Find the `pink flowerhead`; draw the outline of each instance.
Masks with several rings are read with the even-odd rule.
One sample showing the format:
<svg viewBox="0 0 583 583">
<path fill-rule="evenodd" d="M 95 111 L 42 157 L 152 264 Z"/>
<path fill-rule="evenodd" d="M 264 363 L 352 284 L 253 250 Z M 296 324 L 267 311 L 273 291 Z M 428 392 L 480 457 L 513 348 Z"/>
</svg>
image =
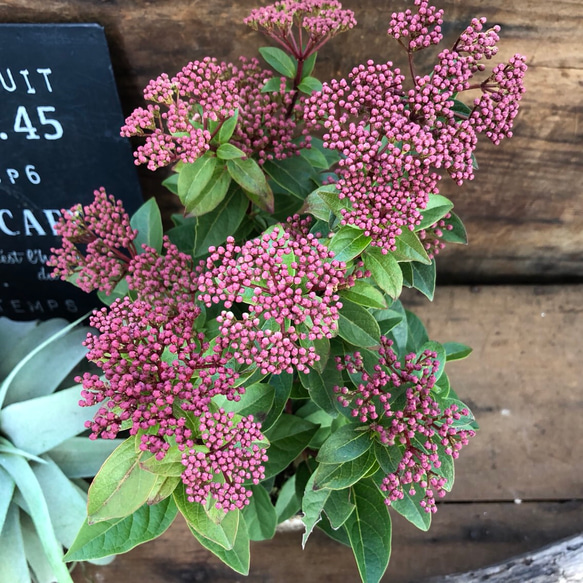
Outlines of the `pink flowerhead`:
<svg viewBox="0 0 583 583">
<path fill-rule="evenodd" d="M 414 4 L 417 8 L 416 12 L 408 8 L 405 12 L 393 13 L 387 33 L 397 39 L 410 52 L 419 50 L 437 44 L 442 41 L 441 26 L 443 23 L 443 10 L 438 10 L 435 6 L 431 5 L 425 0 L 415 0 Z"/>
<path fill-rule="evenodd" d="M 470 121 L 476 132 L 483 132 L 495 144 L 499 144 L 503 138 L 512 136 L 513 122 L 518 112 L 520 102 L 525 91 L 524 78 L 527 68 L 524 56 L 515 54 L 507 64 L 500 64 L 495 67 L 491 75 L 480 85 L 483 92 L 481 97 L 476 99 Z"/>
<path fill-rule="evenodd" d="M 125 212 L 122 202 L 106 194 L 104 187 L 94 192 L 94 201 L 89 205 L 78 205 L 68 210 L 62 210 L 62 214 L 55 228 L 58 235 L 62 236 L 62 248 L 51 249 L 52 255 L 46 265 L 54 267 L 53 276 L 64 280 L 74 275 L 77 275 L 75 282 L 83 291 L 89 292 L 98 289 L 109 295 L 115 286 L 125 275 L 131 258 L 135 253 L 133 242 L 138 232 L 131 228 L 129 215 Z"/>
<path fill-rule="evenodd" d="M 89 322 L 100 334 L 89 334 L 85 343 L 89 350 L 86 357 L 100 368 L 103 376 L 87 374 L 77 381 L 83 383 L 81 406 L 104 403 L 92 421 L 85 422 L 93 439 L 100 437 L 114 439 L 125 423 L 133 436 L 142 429 L 147 432 L 141 436 L 141 448 L 155 454 L 160 460 L 169 447 L 168 437 L 173 436 L 179 445 L 191 436 L 185 420 L 186 410 L 198 416 L 206 411 L 212 397 L 220 393 L 234 400 L 243 389 L 234 386 L 238 375 L 226 367 L 227 356 L 217 351 L 209 351 L 209 344 L 194 328 L 200 309 L 193 304 L 183 304 L 177 314 L 172 306 L 159 305 L 153 306 L 141 300 L 133 302 L 127 297 L 115 301 L 110 308 L 94 312 Z"/>
<path fill-rule="evenodd" d="M 393 69 L 391 62 L 380 64 L 370 61 L 353 69 L 347 80 L 335 81 L 325 84 L 322 90 L 306 99 L 305 120 L 309 127 L 317 127 L 320 123 L 324 128 L 324 147 L 340 152 L 342 158 L 339 163 L 337 187 L 340 199 L 347 199 L 351 203 L 342 212 L 342 223 L 358 228 L 373 239 L 372 244 L 380 247 L 385 253 L 395 249 L 397 236 L 405 229 L 414 229 L 420 222 L 422 209 L 426 206 L 429 194 L 437 191 L 438 176 L 430 166 L 440 166 L 442 156 L 438 151 L 435 138 L 429 127 L 416 121 L 402 98 L 404 78 L 398 69 Z"/>
<path fill-rule="evenodd" d="M 244 486 L 244 482 L 258 483 L 265 478 L 263 463 L 267 461 L 265 439 L 260 431 L 260 424 L 255 422 L 252 416 L 237 419 L 233 413 L 227 413 L 221 408 L 218 412 L 204 412 L 200 418 L 200 439 L 190 439 L 187 449 L 183 454 L 182 461 L 185 468 L 182 474 L 182 480 L 185 485 L 188 501 L 206 504 L 209 496 L 216 500 L 216 507 L 227 511 L 244 508 L 253 493 Z"/>
<path fill-rule="evenodd" d="M 134 291 L 139 299 L 147 302 L 152 305 L 168 305 L 175 304 L 178 308 L 180 304 L 192 302 L 196 291 L 192 277 L 193 261 L 190 256 L 179 251 L 175 244 L 170 242 L 169 237 L 163 236 L 163 245 L 166 254 L 160 254 L 156 250 L 145 245 L 143 247 L 144 252 L 134 257 L 129 265 L 127 278 L 129 289 Z"/>
<path fill-rule="evenodd" d="M 239 320 L 230 312 L 223 312 L 218 319 L 223 343 L 240 363 L 246 365 L 258 365 L 263 374 L 297 370 L 306 371 L 319 357 L 313 345 L 314 340 L 335 335 L 340 305 L 337 293 L 340 288 L 352 285 L 352 279 L 346 276 L 344 264 L 333 259 L 333 253 L 307 231 L 307 223 L 296 218 L 286 226 L 277 226 L 260 237 L 238 247 L 230 237 L 224 247 L 210 249 L 210 257 L 200 265 L 198 282 L 199 300 L 208 305 L 221 302 L 227 310 L 235 303 L 248 304 L 248 311 Z"/>
<path fill-rule="evenodd" d="M 255 30 L 259 30 L 282 46 L 295 57 L 302 60 L 318 50 L 329 40 L 338 34 L 354 27 L 356 23 L 353 11 L 343 9 L 341 4 L 336 0 L 281 0 L 273 4 L 253 10 L 244 22 Z M 309 34 L 302 34 L 302 28 Z"/>
<path fill-rule="evenodd" d="M 454 404 L 442 410 L 431 393 L 436 381 L 435 374 L 439 367 L 436 353 L 427 350 L 419 355 L 411 353 L 401 363 L 392 349 L 392 341 L 381 336 L 378 364 L 365 366 L 362 356 L 358 353 L 337 359 L 338 369 L 348 371 L 352 377 L 360 380 L 354 390 L 347 387 L 336 387 L 339 403 L 350 408 L 352 416 L 365 423 L 377 434 L 380 443 L 402 453 L 402 458 L 396 471 L 387 475 L 383 481 L 381 489 L 387 493 L 386 504 L 404 497 L 403 487 L 412 484 L 418 484 L 426 493 L 420 503 L 427 512 L 435 512 L 435 493 L 440 496 L 445 494 L 446 481 L 440 473 L 441 462 L 438 453 L 441 447 L 445 455 L 457 458 L 461 448 L 476 433 L 472 430 L 460 428 L 456 423 L 464 415 L 470 415 L 467 410 L 458 411 L 458 407 Z"/>
</svg>

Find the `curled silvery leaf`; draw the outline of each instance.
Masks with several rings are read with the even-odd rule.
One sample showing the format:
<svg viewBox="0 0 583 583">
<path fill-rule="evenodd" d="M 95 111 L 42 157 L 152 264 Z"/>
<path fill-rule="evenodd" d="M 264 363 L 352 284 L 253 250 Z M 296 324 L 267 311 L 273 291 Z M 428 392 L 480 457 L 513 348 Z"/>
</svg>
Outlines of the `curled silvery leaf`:
<svg viewBox="0 0 583 583">
<path fill-rule="evenodd" d="M 105 459 L 117 445 L 118 441 L 91 441 L 80 436 L 85 430 L 86 412 L 79 408 L 80 388 L 73 380 L 86 351 L 82 344 L 88 329 L 55 318 L 44 322 L 17 322 L 0 318 L 0 453 L 0 581 L 14 583 L 72 582 L 68 567 L 63 561 L 64 549 L 69 548 L 85 520 L 88 483 L 83 479 L 93 477 Z"/>
</svg>

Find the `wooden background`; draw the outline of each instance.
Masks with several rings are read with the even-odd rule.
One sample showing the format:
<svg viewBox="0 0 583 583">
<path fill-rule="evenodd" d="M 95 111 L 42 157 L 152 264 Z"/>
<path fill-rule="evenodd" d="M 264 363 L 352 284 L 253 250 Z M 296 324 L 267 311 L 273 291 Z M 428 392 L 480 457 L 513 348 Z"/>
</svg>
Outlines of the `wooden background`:
<svg viewBox="0 0 583 583">
<path fill-rule="evenodd" d="M 470 360 L 451 365 L 456 390 L 471 403 L 481 425 L 479 436 L 464 450 L 458 464 L 456 487 L 440 506 L 431 531 L 422 534 L 396 516 L 393 555 L 386 580 L 392 583 L 420 581 L 427 577 L 483 566 L 583 530 L 583 445 L 579 436 L 583 409 L 580 345 L 583 328 L 582 288 L 575 284 L 583 282 L 583 2 L 572 0 L 448 0 L 437 3 L 446 10 L 446 37 L 452 39 L 475 16 L 486 15 L 490 23 L 502 25 L 500 60 L 517 52 L 527 55 L 529 67 L 526 93 L 513 139 L 496 148 L 483 142 L 477 152 L 480 169 L 475 180 L 460 188 L 444 179 L 441 192 L 452 197 L 468 229 L 470 246 L 447 249 L 439 258 L 438 271 L 441 283 L 471 285 L 440 287 L 432 305 L 412 295 L 408 302 L 427 323 L 435 340 L 464 342 L 476 348 Z M 164 70 L 171 75 L 189 61 L 209 55 L 232 61 L 240 54 L 252 57 L 264 40 L 240 22 L 259 1 L 251 0 L 0 0 L 0 22 L 97 22 L 104 25 L 125 115 L 141 102 L 141 88 Z M 76 582 L 222 582 L 243 581 L 198 546 L 178 521 L 161 539 L 124 555 L 108 567 L 77 570 Z M 274 540 L 253 546 L 251 583 L 270 583 L 300 580 L 312 583 L 357 581 L 356 568 L 348 550 L 318 535 L 302 554 L 299 532 L 278 534 Z M 351 67 L 368 59 L 401 61 L 402 56 L 385 33 L 390 12 L 409 4 L 402 0 L 346 0 L 343 5 L 355 11 L 359 26 L 331 43 L 319 55 L 321 78 L 346 75 Z M 140 170 L 145 194 L 159 198 L 167 214 L 177 205 L 159 187 L 160 177 Z"/>
</svg>

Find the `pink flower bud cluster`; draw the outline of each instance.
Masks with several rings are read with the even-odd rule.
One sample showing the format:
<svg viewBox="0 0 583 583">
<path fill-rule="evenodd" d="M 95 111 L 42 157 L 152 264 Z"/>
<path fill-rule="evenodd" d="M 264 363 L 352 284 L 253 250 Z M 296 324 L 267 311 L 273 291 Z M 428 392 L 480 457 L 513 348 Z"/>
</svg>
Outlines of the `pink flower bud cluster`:
<svg viewBox="0 0 583 583">
<path fill-rule="evenodd" d="M 239 93 L 239 122 L 230 141 L 249 156 L 256 155 L 260 164 L 273 159 L 281 160 L 286 158 L 300 149 L 309 145 L 310 136 L 305 135 L 303 140 L 298 143 L 292 141 L 298 132 L 296 119 L 301 117 L 303 109 L 303 98 L 293 101 L 293 94 L 286 91 L 286 82 L 283 77 L 279 91 L 269 92 L 261 92 L 262 88 L 272 75 L 270 71 L 261 68 L 258 60 L 240 57 L 240 68 L 233 74 Z"/>
<path fill-rule="evenodd" d="M 129 289 L 135 291 L 137 298 L 154 306 L 175 304 L 177 306 L 193 302 L 196 290 L 192 277 L 192 272 L 194 267 L 192 257 L 183 253 L 171 242 L 168 237 L 164 235 L 163 242 L 163 247 L 166 252 L 163 256 L 156 249 L 143 245 L 144 252 L 134 257 L 129 265 L 127 278 Z"/>
<path fill-rule="evenodd" d="M 62 210 L 62 215 L 54 229 L 62 238 L 62 248 L 51 248 L 52 255 L 46 264 L 54 268 L 52 275 L 64 280 L 74 275 L 78 276 L 75 282 L 84 292 L 90 292 L 96 289 L 110 294 L 115 286 L 126 274 L 129 262 L 136 252 L 133 242 L 138 233 L 130 226 L 130 219 L 123 206 L 122 202 L 107 194 L 104 188 L 94 191 L 94 201 L 88 205 L 78 205 L 68 210 Z"/>
<path fill-rule="evenodd" d="M 523 80 L 527 67 L 524 57 L 518 54 L 513 56 L 507 64 L 500 64 L 495 67 L 491 75 L 481 86 L 483 93 L 481 97 L 475 100 L 474 109 L 470 118 L 473 126 L 477 132 L 484 132 L 489 139 L 495 144 L 499 144 L 503 138 L 512 136 L 513 121 L 518 112 L 519 103 L 525 90 Z"/>
<path fill-rule="evenodd" d="M 295 57 L 302 60 L 318 50 L 329 40 L 338 34 L 353 28 L 356 24 L 353 11 L 343 9 L 341 4 L 336 0 L 281 0 L 273 4 L 253 10 L 244 22 L 252 28 L 262 32 L 282 46 Z M 307 39 L 302 32 L 302 28 L 309 33 Z M 295 25 L 299 30 L 294 30 Z"/>
<path fill-rule="evenodd" d="M 342 222 L 360 229 L 373 239 L 372 244 L 380 247 L 386 253 L 395 249 L 395 238 L 406 228 L 413 230 L 418 226 L 430 193 L 438 193 L 439 176 L 435 171 L 443 168 L 460 185 L 474 176 L 473 153 L 477 144 L 477 133 L 484 132 L 495 144 L 510 133 L 523 91 L 524 59 L 517 54 L 507 65 L 499 65 L 484 83 L 472 84 L 473 74 L 486 68 L 481 61 L 496 55 L 499 27 L 484 30 L 485 19 L 474 19 L 455 43 L 453 50 L 442 50 L 431 75 L 416 76 L 412 56 L 416 50 L 439 42 L 442 12 L 423 0 L 416 0 L 417 11 L 394 14 L 389 33 L 398 38 L 408 52 L 413 88 L 405 92 L 403 88 L 404 76 L 391 63 L 379 64 L 370 61 L 353 69 L 347 79 L 325 83 L 322 90 L 307 98 L 304 117 L 308 129 L 324 127 L 324 147 L 340 152 L 337 186 L 340 198 L 348 198 L 351 207 L 342 210 Z M 471 109 L 455 101 L 458 93 L 479 87 L 484 94 Z"/>
<path fill-rule="evenodd" d="M 446 221 L 451 218 L 451 213 L 447 213 L 444 217 L 426 229 L 422 229 L 417 233 L 426 251 L 429 258 L 432 259 L 446 246 L 442 239 L 444 231 L 453 230 L 453 225 Z"/>
<path fill-rule="evenodd" d="M 188 449 L 183 453 L 182 462 L 185 467 L 182 477 L 189 502 L 197 502 L 205 504 L 209 495 L 216 499 L 216 508 L 222 508 L 225 512 L 236 509 L 241 509 L 249 503 L 252 492 L 244 487 L 244 482 L 252 481 L 255 485 L 265 478 L 263 463 L 267 461 L 266 450 L 263 446 L 264 438 L 260 431 L 260 424 L 254 422 L 253 416 L 243 417 L 236 424 L 233 413 L 227 413 L 221 409 L 216 413 L 206 412 L 200 418 L 200 439 L 189 441 Z M 223 480 L 216 480 L 220 475 Z"/>
<path fill-rule="evenodd" d="M 433 134 L 425 127 L 411 119 L 411 112 L 404 106 L 402 82 L 404 78 L 398 69 L 393 69 L 391 62 L 379 65 L 369 60 L 366 65 L 355 66 L 347 80 L 333 80 L 307 99 L 305 118 L 308 127 L 316 127 L 322 122 L 326 132 L 323 137 L 325 147 L 339 151 L 343 157 L 339 163 L 337 188 L 341 199 L 348 198 L 352 208 L 342 210 L 342 223 L 357 227 L 373 238 L 372 245 L 379 246 L 385 253 L 395 249 L 395 239 L 405 228 L 414 229 L 421 219 L 421 210 L 426 206 L 429 194 L 437 191 L 438 175 L 431 170 L 431 165 L 437 165 L 440 157 Z"/>
<path fill-rule="evenodd" d="M 409 51 L 415 51 L 433 45 L 439 44 L 442 40 L 441 27 L 443 23 L 443 10 L 439 10 L 435 7 L 431 5 L 425 0 L 415 0 L 414 5 L 418 8 L 414 13 L 410 8 L 404 12 L 392 13 L 390 24 L 387 32 L 396 39 Z"/>
<path fill-rule="evenodd" d="M 77 381 L 83 383 L 81 407 L 104 402 L 93 420 L 86 422 L 93 440 L 99 436 L 109 439 L 115 438 L 125 422 L 133 436 L 141 431 L 141 448 L 154 454 L 161 460 L 170 446 L 166 437 L 174 436 L 178 444 L 184 444 L 192 432 L 187 428 L 185 410 L 199 416 L 206 411 L 212 397 L 218 394 L 226 395 L 228 399 L 236 399 L 243 390 L 234 386 L 238 375 L 226 367 L 227 356 L 218 351 L 212 352 L 203 335 L 194 331 L 195 321 L 201 310 L 193 304 L 184 304 L 177 315 L 172 306 L 159 305 L 153 306 L 141 300 L 133 301 L 127 297 L 116 300 L 110 307 L 94 312 L 89 323 L 98 330 L 99 335 L 89 334 L 84 344 L 89 348 L 87 358 L 102 370 L 103 376 L 87 373 Z"/>
<path fill-rule="evenodd" d="M 258 366 L 263 374 L 299 371 L 306 371 L 320 358 L 311 342 L 324 337 L 332 337 L 336 332 L 340 305 L 337 289 L 352 285 L 352 279 L 345 274 L 345 263 L 333 260 L 334 254 L 305 229 L 305 225 L 296 218 L 287 227 L 279 226 L 240 247 L 230 237 L 224 247 L 209 249 L 210 255 L 206 261 L 201 262 L 198 281 L 199 299 L 207 305 L 222 302 L 227 310 L 235 303 L 246 303 L 249 310 L 238 321 L 233 313 L 224 311 L 218 319 L 224 345 L 241 364 Z"/>
<path fill-rule="evenodd" d="M 257 60 L 241 58 L 240 67 L 227 63 L 220 63 L 215 59 L 208 57 L 200 61 L 194 61 L 188 64 L 172 78 L 165 74 L 150 82 L 144 91 L 144 98 L 155 103 L 143 108 L 138 108 L 127 118 L 120 135 L 127 137 L 136 136 L 146 137 L 145 143 L 139 146 L 135 152 L 136 164 L 145 164 L 152 170 L 180 161 L 192 163 L 210 149 L 218 147 L 212 141 L 225 121 L 238 111 L 238 122 L 231 141 L 248 155 L 258 155 L 260 163 L 267 159 L 284 158 L 305 144 L 296 145 L 291 142 L 296 132 L 296 123 L 292 114 L 302 106 L 291 104 L 291 95 L 286 93 L 284 85 L 280 91 L 262 93 L 261 89 L 272 75 L 270 71 L 261 69 Z"/>
<path fill-rule="evenodd" d="M 355 389 L 336 387 L 339 402 L 346 407 L 350 407 L 352 415 L 363 423 L 368 423 L 384 446 L 402 449 L 403 456 L 396 471 L 385 476 L 381 489 L 387 493 L 386 504 L 404 497 L 403 488 L 409 486 L 408 493 L 414 497 L 416 484 L 425 492 L 421 505 L 427 512 L 435 512 L 435 495 L 444 496 L 446 481 L 440 474 L 439 443 L 446 455 L 457 458 L 461 449 L 476 432 L 457 428 L 453 423 L 470 412 L 466 410 L 458 411 L 456 404 L 442 410 L 430 393 L 436 382 L 435 374 L 440 364 L 434 352 L 426 350 L 420 355 L 408 354 L 402 364 L 392 349 L 392 341 L 382 336 L 378 362 L 372 370 L 366 368 L 360 353 L 337 358 L 338 369 L 360 377 L 360 381 Z M 394 402 L 404 398 L 405 402 L 395 410 Z"/>
<path fill-rule="evenodd" d="M 126 123 L 121 129 L 121 135 L 126 137 L 146 135 L 146 143 L 138 147 L 135 153 L 136 164 L 147 164 L 149 169 L 153 170 L 179 160 L 189 163 L 193 162 L 208 150 L 211 137 L 208 123 L 224 120 L 233 115 L 238 105 L 237 95 L 232 78 L 232 66 L 219 62 L 213 58 L 207 57 L 200 61 L 194 61 L 186 65 L 172 80 L 165 73 L 150 82 L 144 91 L 144 97 L 157 105 L 149 105 L 147 109 L 138 108 L 126 119 Z"/>
</svg>

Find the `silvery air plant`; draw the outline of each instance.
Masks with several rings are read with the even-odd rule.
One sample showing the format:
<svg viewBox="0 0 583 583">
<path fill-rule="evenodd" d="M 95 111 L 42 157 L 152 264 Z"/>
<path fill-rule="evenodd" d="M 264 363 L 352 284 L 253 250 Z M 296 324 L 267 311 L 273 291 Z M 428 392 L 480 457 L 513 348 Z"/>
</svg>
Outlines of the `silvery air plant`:
<svg viewBox="0 0 583 583">
<path fill-rule="evenodd" d="M 80 387 L 72 381 L 82 360 L 81 368 L 87 370 L 92 367 L 84 360 L 86 350 L 80 343 L 88 331 L 60 319 L 53 319 L 42 322 L 16 322 L 0 317 L 0 345 L 3 351 L 0 366 L 0 582 L 5 583 L 72 583 L 68 566 L 63 562 L 64 550 L 72 545 L 85 520 L 88 482 L 83 479 L 94 476 L 106 458 L 122 440 L 90 442 L 83 434 L 86 415 L 78 406 Z"/>
<path fill-rule="evenodd" d="M 438 193 L 440 179 L 448 174 L 458 185 L 473 178 L 478 134 L 484 134 L 496 144 L 510 135 L 523 90 L 524 58 L 518 55 L 490 70 L 485 64 L 496 54 L 499 28 L 475 18 L 449 48 L 443 48 L 432 71 L 416 71 L 415 54 L 440 43 L 443 11 L 422 0 L 415 0 L 410 10 L 387 17 L 388 34 L 408 58 L 408 72 L 373 60 L 355 67 L 346 78 L 322 84 L 312 75 L 318 50 L 330 39 L 356 26 L 353 13 L 334 0 L 286 0 L 252 11 L 245 22 L 276 45 L 259 49 L 263 61 L 244 58 L 233 64 L 210 58 L 191 62 L 173 77 L 165 74 L 150 82 L 143 93 L 148 105 L 131 113 L 121 135 L 139 137 L 135 163 L 173 169 L 165 184 L 186 207 L 165 235 L 156 203 L 149 199 L 131 219 L 118 201 L 102 189 L 95 192 L 95 202 L 65 211 L 58 227 L 64 243 L 50 259 L 55 274 L 89 291 L 97 289 L 106 305 L 90 318 L 96 332 L 87 337 L 88 356 L 102 371 L 84 376 L 81 406 L 100 406 L 88 426 L 92 439 L 127 436 L 100 469 L 88 492 L 88 517 L 65 559 L 79 560 L 119 553 L 161 534 L 180 512 L 197 541 L 242 575 L 249 573 L 249 541 L 272 538 L 278 523 L 299 513 L 305 526 L 303 545 L 316 526 L 352 549 L 363 582 L 378 582 L 388 565 L 391 551 L 391 511 L 398 512 L 422 530 L 428 530 L 437 502 L 454 484 L 454 461 L 478 428 L 470 411 L 453 390 L 444 369 L 447 362 L 467 356 L 471 349 L 461 344 L 430 341 L 420 320 L 398 301 L 404 285 L 434 297 L 435 257 L 446 243 L 466 243 L 465 231 L 449 200 Z"/>
</svg>

